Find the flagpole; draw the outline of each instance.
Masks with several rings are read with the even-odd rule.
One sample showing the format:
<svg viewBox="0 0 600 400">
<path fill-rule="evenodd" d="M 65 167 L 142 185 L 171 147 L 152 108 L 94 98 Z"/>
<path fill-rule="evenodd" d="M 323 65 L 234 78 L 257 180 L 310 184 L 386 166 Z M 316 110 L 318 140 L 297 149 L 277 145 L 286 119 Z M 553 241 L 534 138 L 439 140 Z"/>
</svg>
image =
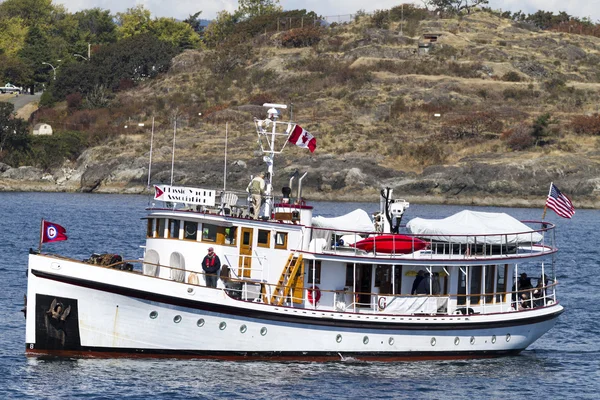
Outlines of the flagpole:
<svg viewBox="0 0 600 400">
<path fill-rule="evenodd" d="M 38 249 L 39 253 L 41 253 L 42 248 L 43 230 L 44 220 L 42 217 L 41 221 L 40 230 L 39 240 L 39 244 Z"/>
<path fill-rule="evenodd" d="M 544 207 L 544 209 L 542 218 L 542 222 L 544 219 L 546 214 L 547 208 L 547 200 Z M 549 196 L 550 196 L 552 189 L 553 183 L 552 181 L 549 189 L 548 197 Z"/>
<path fill-rule="evenodd" d="M 152 120 L 151 137 L 151 141 L 149 159 L 148 180 L 147 187 L 149 190 L 151 178 L 152 153 L 153 151 L 153 139 L 155 122 L 155 118 L 153 115 Z"/>
<path fill-rule="evenodd" d="M 227 165 L 227 160 L 228 140 L 228 122 L 226 122 L 225 139 L 225 145 L 224 164 L 224 174 L 223 191 L 227 190 L 226 189 L 226 185 Z"/>
</svg>

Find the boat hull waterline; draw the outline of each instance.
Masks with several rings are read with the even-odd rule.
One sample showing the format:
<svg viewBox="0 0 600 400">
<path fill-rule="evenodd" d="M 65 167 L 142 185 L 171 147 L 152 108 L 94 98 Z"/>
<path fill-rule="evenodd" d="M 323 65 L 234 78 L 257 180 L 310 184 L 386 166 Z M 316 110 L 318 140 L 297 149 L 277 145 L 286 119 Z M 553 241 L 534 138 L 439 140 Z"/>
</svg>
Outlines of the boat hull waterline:
<svg viewBox="0 0 600 400">
<path fill-rule="evenodd" d="M 31 355 L 44 355 L 96 357 L 166 357 L 189 358 L 339 361 L 348 360 L 375 360 L 384 361 L 479 358 L 517 354 L 551 328 L 562 311 L 559 305 L 515 313 L 513 321 L 491 315 L 449 316 L 395 316 L 382 314 L 376 318 L 354 313 L 338 313 L 336 317 L 348 319 L 343 322 L 327 318 L 331 313 L 317 312 L 300 320 L 286 314 L 299 310 L 244 301 L 245 308 L 228 307 L 227 303 L 235 302 L 216 289 L 196 288 L 195 297 L 211 297 L 210 302 L 177 296 L 157 295 L 125 285 L 98 285 L 91 281 L 36 269 L 32 271 L 31 287 L 43 287 L 44 294 L 38 293 L 31 304 L 36 316 L 27 321 L 35 321 L 35 336 L 27 339 L 26 354 Z M 46 313 L 52 300 L 72 309 L 65 321 L 55 320 Z M 184 288 L 190 285 L 173 283 Z M 214 295 L 224 300 L 215 301 Z"/>
</svg>

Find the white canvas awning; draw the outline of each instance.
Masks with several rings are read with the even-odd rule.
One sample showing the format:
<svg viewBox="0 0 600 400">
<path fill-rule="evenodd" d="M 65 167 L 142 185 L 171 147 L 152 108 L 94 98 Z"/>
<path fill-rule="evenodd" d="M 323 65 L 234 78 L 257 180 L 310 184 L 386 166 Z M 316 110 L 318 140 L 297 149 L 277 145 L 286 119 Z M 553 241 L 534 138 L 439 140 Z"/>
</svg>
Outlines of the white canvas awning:
<svg viewBox="0 0 600 400">
<path fill-rule="evenodd" d="M 494 213 L 465 210 L 444 219 L 434 219 L 414 218 L 407 224 L 407 228 L 415 235 L 437 241 L 466 244 L 471 243 L 498 245 L 503 244 L 532 243 L 540 242 L 544 237 L 539 233 L 535 232 L 531 228 L 505 213 Z"/>
<path fill-rule="evenodd" d="M 347 214 L 339 217 L 329 218 L 318 216 L 312 218 L 312 226 L 316 228 L 323 228 L 342 231 L 363 232 L 373 232 L 374 226 L 372 221 L 367 212 L 361 209 L 357 209 Z"/>
</svg>

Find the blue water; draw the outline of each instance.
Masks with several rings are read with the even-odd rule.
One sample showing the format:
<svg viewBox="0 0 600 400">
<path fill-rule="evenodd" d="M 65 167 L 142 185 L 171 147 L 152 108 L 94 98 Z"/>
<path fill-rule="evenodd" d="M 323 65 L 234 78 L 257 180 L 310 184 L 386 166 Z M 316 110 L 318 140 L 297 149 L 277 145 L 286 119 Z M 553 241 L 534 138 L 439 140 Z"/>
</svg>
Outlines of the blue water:
<svg viewBox="0 0 600 400">
<path fill-rule="evenodd" d="M 554 328 L 519 356 L 485 360 L 378 363 L 243 362 L 164 359 L 81 359 L 26 357 L 24 343 L 25 327 L 21 310 L 26 289 L 26 268 L 28 248 L 38 246 L 41 217 L 67 227 L 68 241 L 44 245 L 44 251 L 84 258 L 95 252 L 121 253 L 125 258 L 140 258 L 146 224 L 140 220 L 149 201 L 145 196 L 27 193 L 0 193 L 0 213 L 3 222 L 0 231 L 0 273 L 3 278 L 0 293 L 0 398 L 5 399 L 113 399 L 162 399 L 219 398 L 268 399 L 358 398 L 385 399 L 395 398 L 440 399 L 516 399 L 531 398 L 598 399 L 600 390 L 600 319 L 596 314 L 600 300 L 600 281 L 597 274 L 600 255 L 596 233 L 600 227 L 600 210 L 578 210 L 573 220 L 564 220 L 548 213 L 546 220 L 557 223 L 559 298 L 566 310 Z M 463 209 L 455 206 L 431 206 L 411 204 L 403 222 L 415 217 L 445 217 Z M 328 216 L 360 207 L 370 212 L 378 208 L 377 204 L 351 203 L 343 204 L 315 203 L 315 214 Z M 504 211 L 520 219 L 541 219 L 542 209 L 474 208 L 489 211 Z"/>
</svg>

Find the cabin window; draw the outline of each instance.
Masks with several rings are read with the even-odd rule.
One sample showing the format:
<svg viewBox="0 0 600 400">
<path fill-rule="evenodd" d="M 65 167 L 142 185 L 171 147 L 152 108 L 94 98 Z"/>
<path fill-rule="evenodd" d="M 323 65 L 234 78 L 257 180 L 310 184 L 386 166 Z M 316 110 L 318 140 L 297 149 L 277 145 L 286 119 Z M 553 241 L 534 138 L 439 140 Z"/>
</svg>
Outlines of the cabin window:
<svg viewBox="0 0 600 400">
<path fill-rule="evenodd" d="M 257 243 L 258 247 L 269 247 L 270 243 L 270 231 L 264 230 L 258 230 L 258 238 Z"/>
<path fill-rule="evenodd" d="M 505 302 L 505 294 L 507 290 L 506 284 L 506 280 L 505 278 L 507 274 L 508 265 L 498 265 L 496 269 L 497 276 L 496 277 L 496 293 L 498 293 L 496 297 L 496 302 Z"/>
<path fill-rule="evenodd" d="M 395 265 L 394 268 L 394 278 L 393 276 L 394 284 L 394 293 L 392 294 L 399 294 L 401 293 L 402 285 L 402 266 L 400 265 Z"/>
<path fill-rule="evenodd" d="M 278 249 L 287 249 L 287 240 L 288 234 L 283 232 L 276 232 L 275 237 L 275 248 Z"/>
<path fill-rule="evenodd" d="M 466 273 L 461 267 L 459 274 L 459 278 L 457 294 L 457 305 L 465 305 L 466 303 Z"/>
<path fill-rule="evenodd" d="M 485 303 L 493 303 L 494 294 L 493 296 L 494 290 L 495 273 L 496 265 L 489 265 L 485 267 L 485 281 L 484 285 L 485 291 Z"/>
<path fill-rule="evenodd" d="M 320 284 L 321 268 L 321 261 L 317 260 L 313 261 L 307 259 L 306 263 L 308 278 L 308 284 L 313 284 L 313 275 L 314 277 L 314 284 Z"/>
<path fill-rule="evenodd" d="M 348 287 L 353 287 L 354 285 L 354 277 L 353 279 L 354 271 L 354 265 L 352 264 L 347 264 L 346 267 L 346 273 L 345 286 Z"/>
<path fill-rule="evenodd" d="M 375 282 L 374 286 L 380 288 L 379 294 L 392 294 L 392 270 L 393 266 L 385 265 L 377 265 L 375 271 Z"/>
<path fill-rule="evenodd" d="M 179 237 L 180 226 L 180 222 L 179 220 L 171 219 L 170 222 L 170 227 L 169 232 L 170 230 L 169 238 L 171 238 L 178 239 Z"/>
<path fill-rule="evenodd" d="M 205 241 L 212 242 L 216 242 L 217 236 L 217 226 L 215 225 L 207 224 L 203 224 L 202 229 L 202 240 Z"/>
<path fill-rule="evenodd" d="M 224 230 L 224 244 L 227 245 L 236 245 L 237 229 L 236 227 L 225 227 Z"/>
<path fill-rule="evenodd" d="M 155 219 L 151 218 L 150 217 L 147 221 L 147 237 L 151 238 L 154 237 L 155 237 Z"/>
<path fill-rule="evenodd" d="M 166 219 L 161 218 L 159 219 L 158 220 L 158 228 L 157 237 L 165 237 L 165 231 Z"/>
<path fill-rule="evenodd" d="M 189 240 L 194 240 L 194 242 L 197 238 L 197 235 L 198 225 L 196 222 L 186 221 L 184 223 L 184 239 Z"/>
<path fill-rule="evenodd" d="M 470 294 L 473 294 L 470 299 L 471 304 L 479 304 L 480 300 L 480 296 L 482 287 L 481 283 L 482 277 L 482 266 L 475 266 L 470 268 Z"/>
</svg>

